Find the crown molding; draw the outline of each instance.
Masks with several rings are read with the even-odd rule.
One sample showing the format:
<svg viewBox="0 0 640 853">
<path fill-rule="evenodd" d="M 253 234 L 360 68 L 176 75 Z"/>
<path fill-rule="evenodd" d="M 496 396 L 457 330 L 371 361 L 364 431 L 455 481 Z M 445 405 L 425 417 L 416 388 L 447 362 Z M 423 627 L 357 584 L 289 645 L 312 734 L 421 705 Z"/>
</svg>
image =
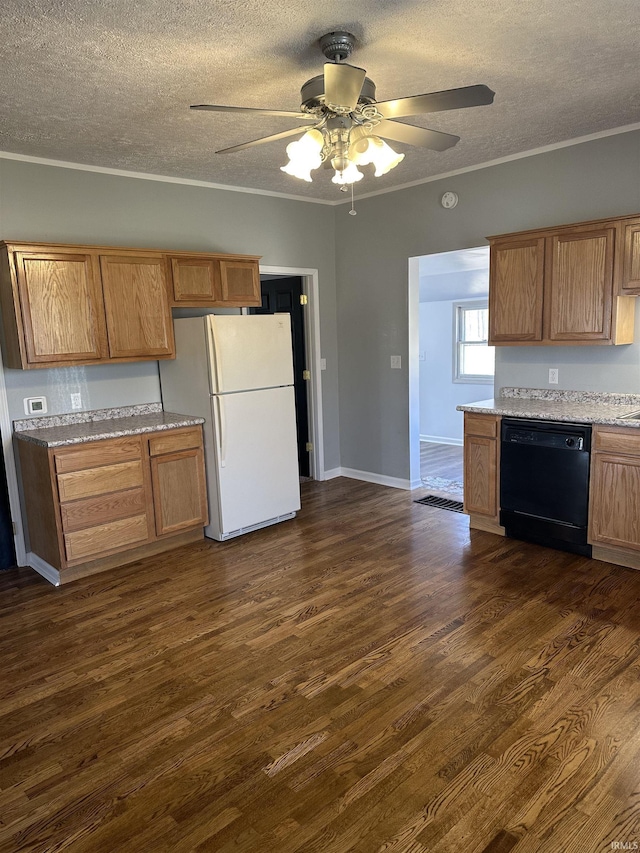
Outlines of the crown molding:
<svg viewBox="0 0 640 853">
<path fill-rule="evenodd" d="M 374 191 L 354 196 L 355 201 L 402 190 L 445 179 L 459 175 L 522 159 L 557 150 L 582 144 L 604 138 L 640 130 L 640 122 L 633 124 L 595 133 L 548 145 L 484 162 L 476 165 L 465 167 L 389 188 Z M 330 203 L 335 206 L 347 204 L 351 202 L 351 198 Z"/>
<path fill-rule="evenodd" d="M 352 199 L 329 200 L 310 198 L 297 195 L 190 179 L 152 174 L 77 163 L 9 152 L 0 151 L 0 158 L 42 165 L 145 180 L 208 188 L 225 191 L 265 196 L 335 207 L 350 203 Z M 499 165 L 612 136 L 640 130 L 640 122 L 621 127 L 610 129 L 513 154 L 478 164 L 438 174 L 411 182 L 354 196 L 356 201 L 399 191 Z"/>
<path fill-rule="evenodd" d="M 30 163 L 39 165 L 43 165 L 137 179 L 208 188 L 226 191 L 261 195 L 324 205 L 333 205 L 337 202 L 304 197 L 272 191 L 222 184 L 192 179 L 123 170 L 114 168 L 83 164 L 9 152 L 0 151 L 0 159 L 6 159 Z"/>
</svg>

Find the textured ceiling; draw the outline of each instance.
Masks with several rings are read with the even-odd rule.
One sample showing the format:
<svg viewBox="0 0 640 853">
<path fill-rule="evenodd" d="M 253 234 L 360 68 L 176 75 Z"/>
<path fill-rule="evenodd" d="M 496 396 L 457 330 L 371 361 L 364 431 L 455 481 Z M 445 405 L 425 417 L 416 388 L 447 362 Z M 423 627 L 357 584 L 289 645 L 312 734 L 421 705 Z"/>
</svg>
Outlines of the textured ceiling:
<svg viewBox="0 0 640 853">
<path fill-rule="evenodd" d="M 328 170 L 318 170 L 311 185 L 282 173 L 287 139 L 233 154 L 215 155 L 214 150 L 278 132 L 296 125 L 288 118 L 189 111 L 189 103 L 210 103 L 298 110 L 300 85 L 321 71 L 324 60 L 316 41 L 324 32 L 346 28 L 360 40 L 349 62 L 366 69 L 381 100 L 482 83 L 497 92 L 494 105 L 436 114 L 407 121 L 462 136 L 456 148 L 439 153 L 393 143 L 406 159 L 387 176 L 373 178 L 370 166 L 355 195 L 388 188 L 561 141 L 640 121 L 639 0 L 473 0 L 322 0 L 296 0 L 295 4 L 272 0 L 3 0 L 0 12 L 3 36 L 0 46 L 0 150 L 91 165 L 214 182 L 326 200 L 343 200 Z"/>
</svg>

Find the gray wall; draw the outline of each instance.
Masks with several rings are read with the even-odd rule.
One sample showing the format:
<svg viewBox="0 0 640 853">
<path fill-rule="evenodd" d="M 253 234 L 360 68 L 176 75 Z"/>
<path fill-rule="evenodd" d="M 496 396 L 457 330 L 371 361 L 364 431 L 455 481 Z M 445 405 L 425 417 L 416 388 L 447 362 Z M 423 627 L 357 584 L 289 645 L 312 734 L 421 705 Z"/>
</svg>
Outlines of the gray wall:
<svg viewBox="0 0 640 853">
<path fill-rule="evenodd" d="M 408 301 L 408 258 L 486 244 L 487 235 L 640 212 L 640 132 L 631 132 L 597 140 L 390 193 L 356 201 L 357 216 L 349 216 L 346 204 L 336 209 L 336 268 L 338 295 L 338 339 L 340 358 L 340 408 L 341 464 L 346 467 L 409 480 Z M 545 348 L 498 348 L 495 385 L 544 386 L 545 366 L 560 367 L 560 388 L 583 388 L 640 392 L 640 342 L 627 347 Z M 444 210 L 438 202 L 444 190 L 457 191 L 460 201 L 454 210 Z M 403 370 L 390 370 L 390 354 L 403 356 Z"/>
<path fill-rule="evenodd" d="M 419 364 L 420 435 L 461 441 L 463 437 L 463 414 L 455 409 L 457 405 L 484 400 L 493 395 L 493 384 L 453 382 L 454 340 L 453 301 L 420 302 L 420 353 L 425 357 Z"/>
<path fill-rule="evenodd" d="M 320 320 L 323 355 L 327 360 L 327 369 L 322 372 L 325 451 L 325 466 L 329 469 L 339 466 L 338 380 L 333 209 L 325 205 L 181 184 L 124 177 L 30 163 L 0 158 L 0 239 L 212 251 L 222 251 L 261 255 L 264 265 L 319 269 Z M 44 394 L 49 398 L 50 412 L 70 411 L 69 392 L 80 390 L 83 396 L 84 409 L 160 400 L 156 361 L 124 365 L 25 371 L 5 370 L 11 419 L 23 417 L 23 397 Z"/>
<path fill-rule="evenodd" d="M 328 365 L 323 377 L 326 469 L 341 466 L 391 477 L 409 479 L 408 307 L 408 258 L 482 245 L 487 235 L 640 211 L 640 132 L 621 134 L 355 202 L 358 216 L 349 216 L 347 204 L 335 208 L 278 198 L 86 172 L 0 159 L 0 234 L 1 238 L 261 253 L 264 264 L 319 268 L 322 349 Z M 547 366 L 560 368 L 560 387 L 640 392 L 640 343 L 626 347 L 546 348 L 498 348 L 495 385 L 545 385 Z M 92 407 L 158 399 L 157 371 L 155 363 L 86 368 L 81 376 L 49 371 L 6 371 L 12 417 L 22 417 L 22 396 L 43 393 L 63 399 L 73 382 L 80 382 Z M 454 210 L 444 210 L 438 203 L 444 189 L 457 191 L 460 201 Z M 403 370 L 389 369 L 392 353 L 403 356 Z"/>
</svg>

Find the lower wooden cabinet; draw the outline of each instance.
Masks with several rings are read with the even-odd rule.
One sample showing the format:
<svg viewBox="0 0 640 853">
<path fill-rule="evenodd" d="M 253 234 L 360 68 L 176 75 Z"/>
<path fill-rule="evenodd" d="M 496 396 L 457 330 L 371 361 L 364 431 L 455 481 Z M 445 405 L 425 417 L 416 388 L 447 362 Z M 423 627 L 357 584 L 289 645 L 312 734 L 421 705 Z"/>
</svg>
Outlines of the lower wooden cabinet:
<svg viewBox="0 0 640 853">
<path fill-rule="evenodd" d="M 470 517 L 470 526 L 497 532 L 504 532 L 499 524 L 499 474 L 500 418 L 494 415 L 465 412 L 464 428 L 464 510 Z"/>
<path fill-rule="evenodd" d="M 208 520 L 201 427 L 197 426 L 49 449 L 29 442 L 17 440 L 28 525 L 30 550 L 60 573 L 60 583 L 173 547 L 183 541 L 203 537 L 202 529 Z"/>
<path fill-rule="evenodd" d="M 592 545 L 629 549 L 637 554 L 640 561 L 640 430 L 634 428 L 595 426 L 593 434 L 590 493 L 589 540 Z"/>
<path fill-rule="evenodd" d="M 156 536 L 162 536 L 207 523 L 206 485 L 205 481 L 203 448 L 198 431 L 192 431 L 150 440 L 149 445 L 151 457 L 151 472 L 154 500 Z"/>
</svg>

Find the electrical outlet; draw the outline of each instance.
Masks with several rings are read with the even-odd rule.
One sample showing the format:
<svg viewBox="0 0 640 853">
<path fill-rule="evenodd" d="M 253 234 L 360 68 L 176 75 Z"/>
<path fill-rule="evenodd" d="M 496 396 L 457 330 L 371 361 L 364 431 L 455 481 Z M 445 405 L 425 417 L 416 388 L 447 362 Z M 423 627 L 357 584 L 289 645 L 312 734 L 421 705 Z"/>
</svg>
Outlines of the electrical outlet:
<svg viewBox="0 0 640 853">
<path fill-rule="evenodd" d="M 391 363 L 391 368 L 394 369 L 401 369 L 401 356 L 399 355 L 393 355 L 390 357 Z"/>
<path fill-rule="evenodd" d="M 73 393 L 69 396 L 71 396 L 71 406 L 72 410 L 78 410 L 82 408 L 82 404 L 81 393 Z"/>
<path fill-rule="evenodd" d="M 549 371 L 549 384 L 558 384 L 559 378 L 559 370 L 555 368 L 551 368 Z"/>
</svg>

